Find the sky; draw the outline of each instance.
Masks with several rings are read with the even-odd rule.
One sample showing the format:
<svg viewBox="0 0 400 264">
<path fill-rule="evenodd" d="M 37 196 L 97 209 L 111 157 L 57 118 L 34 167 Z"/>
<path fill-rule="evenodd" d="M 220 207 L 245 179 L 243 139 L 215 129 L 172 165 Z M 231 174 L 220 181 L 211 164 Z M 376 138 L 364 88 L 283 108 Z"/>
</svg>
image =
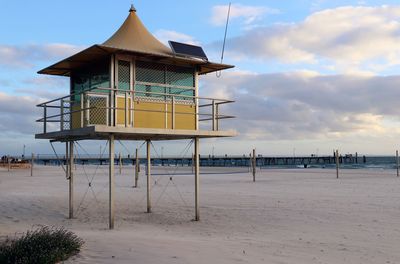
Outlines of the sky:
<svg viewBox="0 0 400 264">
<path fill-rule="evenodd" d="M 390 155 L 399 148 L 400 124 L 399 116 L 400 84 L 400 6 L 397 1 L 346 1 L 308 0 L 288 1 L 249 0 L 233 1 L 223 62 L 235 65 L 234 69 L 223 72 L 220 78 L 211 73 L 200 78 L 200 95 L 231 99 L 237 102 L 221 109 L 224 113 L 235 115 L 236 119 L 223 121 L 223 129 L 235 129 L 240 133 L 236 138 L 203 140 L 201 154 L 248 154 L 253 147 L 262 155 L 288 155 L 331 154 L 334 148 L 343 153 L 356 153 L 371 155 Z M 36 1 L 0 0 L 0 105 L 0 154 L 22 154 L 24 144 L 26 153 L 52 153 L 47 140 L 35 140 L 33 135 L 42 129 L 35 122 L 41 115 L 35 104 L 68 94 L 68 78 L 38 75 L 37 71 L 94 44 L 101 44 L 115 32 L 127 17 L 130 4 L 134 4 L 143 23 L 162 43 L 171 40 L 201 45 L 211 61 L 220 61 L 228 5 L 228 1 L 156 1 L 148 0 L 126 1 L 78 0 L 60 1 L 40 0 Z M 188 142 L 158 142 L 155 147 L 167 155 L 178 155 Z M 126 154 L 142 142 L 125 142 L 116 147 Z M 101 143 L 86 142 L 86 152 L 96 153 Z M 58 144 L 56 149 L 60 151 L 64 148 Z"/>
</svg>

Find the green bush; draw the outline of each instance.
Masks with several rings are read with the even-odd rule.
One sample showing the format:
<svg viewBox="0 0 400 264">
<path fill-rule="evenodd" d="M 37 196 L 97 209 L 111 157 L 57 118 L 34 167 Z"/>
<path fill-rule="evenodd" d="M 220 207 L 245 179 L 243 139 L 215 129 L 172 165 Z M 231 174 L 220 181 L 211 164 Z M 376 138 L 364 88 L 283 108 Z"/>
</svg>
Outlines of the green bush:
<svg viewBox="0 0 400 264">
<path fill-rule="evenodd" d="M 28 231 L 18 238 L 14 237 L 14 238 L 7 237 L 5 240 L 0 242 L 0 263 L 25 264 L 30 263 L 51 264 L 65 260 L 71 256 L 77 254 L 84 242 L 72 232 L 68 231 L 62 227 L 60 228 L 44 226 L 32 231 Z"/>
</svg>

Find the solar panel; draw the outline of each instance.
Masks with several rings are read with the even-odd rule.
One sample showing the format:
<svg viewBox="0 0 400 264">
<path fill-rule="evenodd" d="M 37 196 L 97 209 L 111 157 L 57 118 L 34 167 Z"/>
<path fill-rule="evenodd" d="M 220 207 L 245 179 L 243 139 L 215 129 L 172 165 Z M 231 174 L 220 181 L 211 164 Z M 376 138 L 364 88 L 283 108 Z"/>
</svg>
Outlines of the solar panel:
<svg viewBox="0 0 400 264">
<path fill-rule="evenodd" d="M 208 59 L 202 47 L 189 44 L 182 43 L 173 41 L 169 41 L 169 44 L 174 53 L 178 55 L 199 58 L 208 61 Z"/>
</svg>

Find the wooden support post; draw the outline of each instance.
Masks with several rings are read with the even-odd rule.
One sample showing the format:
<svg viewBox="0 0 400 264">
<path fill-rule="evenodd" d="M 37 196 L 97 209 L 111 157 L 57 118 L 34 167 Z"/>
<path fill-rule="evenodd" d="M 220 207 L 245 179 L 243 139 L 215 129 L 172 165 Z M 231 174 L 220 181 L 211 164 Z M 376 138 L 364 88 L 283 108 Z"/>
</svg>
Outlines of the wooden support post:
<svg viewBox="0 0 400 264">
<path fill-rule="evenodd" d="M 71 141 L 69 143 L 69 170 L 68 168 L 69 176 L 69 218 L 72 219 L 73 217 L 73 211 L 74 213 L 73 205 L 74 191 L 73 186 L 74 174 L 73 176 L 74 166 L 74 143 L 75 142 Z"/>
<path fill-rule="evenodd" d="M 119 174 L 122 174 L 122 157 L 120 152 L 119 154 L 119 158 L 118 156 L 119 162 L 118 160 L 119 168 Z"/>
<path fill-rule="evenodd" d="M 138 153 L 138 149 L 136 149 L 135 164 L 135 182 L 134 187 L 137 188 L 138 186 L 139 170 L 140 163 Z"/>
<path fill-rule="evenodd" d="M 34 159 L 35 157 L 33 152 L 31 155 L 31 178 L 33 175 L 33 171 L 34 163 Z"/>
<path fill-rule="evenodd" d="M 336 165 L 336 175 L 338 179 L 339 177 L 339 153 L 337 149 L 335 153 Z"/>
<path fill-rule="evenodd" d="M 199 221 L 200 219 L 199 200 L 199 183 L 200 165 L 199 158 L 200 160 L 199 153 L 199 138 L 197 137 L 193 140 L 195 140 L 194 145 L 195 151 L 194 149 L 195 155 L 195 180 L 195 221 Z"/>
<path fill-rule="evenodd" d="M 109 229 L 113 229 L 114 227 L 114 189 L 115 185 L 114 178 L 114 157 L 115 153 L 114 142 L 114 136 L 115 135 L 111 134 L 109 140 Z"/>
<path fill-rule="evenodd" d="M 151 142 L 150 140 L 146 140 L 147 146 L 147 154 L 146 152 L 147 158 L 147 172 L 146 170 L 147 178 L 147 213 L 151 213 L 151 197 L 150 193 L 151 189 L 151 163 L 150 150 Z"/>
<path fill-rule="evenodd" d="M 191 165 L 192 175 L 194 173 L 194 169 L 195 157 L 193 153 L 192 155 L 192 161 Z"/>
<path fill-rule="evenodd" d="M 254 181 L 255 183 L 256 177 L 256 149 L 253 149 L 252 165 L 253 183 Z"/>
<path fill-rule="evenodd" d="M 43 115 L 44 115 L 43 120 L 44 124 L 43 125 L 43 133 L 46 134 L 47 132 L 47 105 L 44 105 L 43 108 L 43 112 L 44 110 Z"/>
<path fill-rule="evenodd" d="M 172 96 L 171 109 L 171 125 L 172 129 L 175 129 L 175 98 L 176 97 Z"/>
<path fill-rule="evenodd" d="M 69 160 L 69 143 L 67 142 L 65 142 L 65 162 L 66 168 L 65 173 L 66 173 L 65 175 L 67 180 L 69 180 L 69 175 L 70 177 L 69 172 L 70 167 Z"/>
<path fill-rule="evenodd" d="M 11 162 L 10 155 L 7 156 L 8 171 L 9 172 L 11 168 Z"/>
<path fill-rule="evenodd" d="M 399 177 L 399 153 L 397 149 L 396 152 L 396 165 L 397 173 L 397 177 Z"/>
</svg>

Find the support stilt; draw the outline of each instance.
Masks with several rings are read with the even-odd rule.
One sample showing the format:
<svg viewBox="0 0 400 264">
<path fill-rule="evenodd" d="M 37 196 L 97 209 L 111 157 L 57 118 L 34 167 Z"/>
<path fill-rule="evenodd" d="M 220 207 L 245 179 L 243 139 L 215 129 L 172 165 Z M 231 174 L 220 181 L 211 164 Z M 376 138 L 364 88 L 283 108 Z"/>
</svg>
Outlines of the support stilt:
<svg viewBox="0 0 400 264">
<path fill-rule="evenodd" d="M 31 155 L 31 173 L 30 175 L 32 178 L 33 174 L 34 160 L 35 156 L 33 152 Z"/>
<path fill-rule="evenodd" d="M 191 168 L 192 174 L 194 174 L 194 164 L 195 158 L 194 153 L 192 153 L 192 157 Z"/>
<path fill-rule="evenodd" d="M 252 166 L 253 182 L 257 181 L 256 180 L 256 151 L 257 150 L 253 149 L 252 160 Z"/>
<path fill-rule="evenodd" d="M 120 152 L 119 154 L 119 158 L 118 156 L 119 161 L 118 159 L 119 169 L 119 174 L 122 174 L 122 157 Z"/>
<path fill-rule="evenodd" d="M 113 229 L 114 227 L 114 189 L 115 185 L 114 180 L 114 157 L 115 153 L 114 144 L 114 136 L 115 135 L 111 134 L 109 140 L 109 191 L 109 229 Z"/>
<path fill-rule="evenodd" d="M 195 154 L 194 160 L 195 164 L 195 221 L 199 221 L 200 220 L 199 201 L 199 176 L 200 172 L 199 155 L 199 138 L 196 137 L 194 140 Z"/>
<path fill-rule="evenodd" d="M 147 175 L 147 213 L 151 213 L 151 197 L 150 193 L 151 189 L 151 164 L 150 151 L 151 141 L 149 140 L 146 141 L 147 145 L 147 173 L 146 171 Z"/>
<path fill-rule="evenodd" d="M 73 205 L 74 194 L 73 183 L 74 177 L 73 173 L 74 169 L 74 142 L 72 141 L 66 143 L 67 146 L 66 153 L 67 151 L 66 155 L 69 155 L 68 161 L 69 165 L 67 170 L 68 174 L 69 182 L 69 219 L 72 219 L 73 217 L 74 210 Z M 68 148 L 68 143 L 69 145 L 69 151 Z"/>
<path fill-rule="evenodd" d="M 138 186 L 139 170 L 139 165 L 140 167 L 139 161 L 138 150 L 136 147 L 136 150 L 135 155 L 136 153 L 135 160 L 135 180 L 134 187 L 137 188 Z"/>
<path fill-rule="evenodd" d="M 336 175 L 338 179 L 339 177 L 339 153 L 337 149 L 335 153 L 336 163 Z"/>
</svg>

